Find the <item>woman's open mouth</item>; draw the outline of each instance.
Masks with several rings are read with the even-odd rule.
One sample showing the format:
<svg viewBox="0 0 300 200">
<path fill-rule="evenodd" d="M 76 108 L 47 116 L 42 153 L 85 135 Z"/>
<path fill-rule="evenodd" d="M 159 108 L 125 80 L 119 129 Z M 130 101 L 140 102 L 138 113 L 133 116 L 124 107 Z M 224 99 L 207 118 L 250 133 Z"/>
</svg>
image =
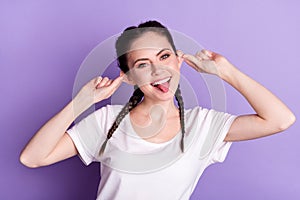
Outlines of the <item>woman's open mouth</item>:
<svg viewBox="0 0 300 200">
<path fill-rule="evenodd" d="M 151 85 L 164 93 L 167 93 L 169 90 L 171 77 L 168 77 L 163 79 L 153 82 L 152 84 L 151 82 Z"/>
</svg>

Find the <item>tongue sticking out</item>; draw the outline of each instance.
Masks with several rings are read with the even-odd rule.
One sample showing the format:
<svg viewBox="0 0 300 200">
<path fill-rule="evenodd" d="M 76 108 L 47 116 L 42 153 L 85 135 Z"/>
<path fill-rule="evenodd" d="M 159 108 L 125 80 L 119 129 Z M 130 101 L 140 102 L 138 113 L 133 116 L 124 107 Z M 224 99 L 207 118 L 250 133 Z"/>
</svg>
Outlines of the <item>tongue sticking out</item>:
<svg viewBox="0 0 300 200">
<path fill-rule="evenodd" d="M 162 91 L 162 92 L 167 93 L 169 90 L 169 83 L 168 82 L 164 82 L 166 83 L 158 84 L 156 87 Z"/>
</svg>

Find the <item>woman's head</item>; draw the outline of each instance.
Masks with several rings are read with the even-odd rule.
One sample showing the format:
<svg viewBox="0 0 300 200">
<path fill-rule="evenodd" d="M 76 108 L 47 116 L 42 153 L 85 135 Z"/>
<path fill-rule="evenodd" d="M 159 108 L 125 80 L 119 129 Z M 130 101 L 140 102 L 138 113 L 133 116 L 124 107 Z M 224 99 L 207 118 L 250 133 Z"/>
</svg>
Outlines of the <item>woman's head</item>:
<svg viewBox="0 0 300 200">
<path fill-rule="evenodd" d="M 179 70 L 183 59 L 178 55 L 170 32 L 162 25 L 158 22 L 154 21 L 149 21 L 139 25 L 138 27 L 130 27 L 125 30 L 118 39 L 116 43 L 116 48 L 119 66 L 122 71 L 127 74 L 128 83 L 136 85 L 144 92 L 145 96 L 152 96 L 156 94 L 157 97 L 164 97 L 160 100 L 170 100 L 174 95 L 179 83 L 180 72 Z M 163 84 L 156 85 L 163 80 L 168 80 Z"/>
<path fill-rule="evenodd" d="M 170 33 L 167 28 L 160 23 L 156 21 L 148 21 L 146 22 L 141 24 L 137 26 L 133 26 L 126 28 L 117 40 L 115 46 L 118 59 L 118 63 L 121 70 L 125 73 L 129 70 L 127 55 L 132 49 L 132 45 L 137 39 L 141 37 L 147 33 L 155 33 L 158 35 L 162 36 L 167 40 L 173 51 L 174 52 L 176 52 L 176 50 L 173 39 Z"/>
</svg>

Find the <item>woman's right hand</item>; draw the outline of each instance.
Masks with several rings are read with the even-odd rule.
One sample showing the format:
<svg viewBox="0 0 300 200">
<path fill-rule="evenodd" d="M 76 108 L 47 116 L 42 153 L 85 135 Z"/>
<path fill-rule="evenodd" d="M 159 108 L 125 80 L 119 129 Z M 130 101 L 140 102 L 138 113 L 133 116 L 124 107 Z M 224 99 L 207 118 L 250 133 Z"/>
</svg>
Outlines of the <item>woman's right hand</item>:
<svg viewBox="0 0 300 200">
<path fill-rule="evenodd" d="M 99 77 L 95 78 L 94 100 L 93 104 L 103 100 L 108 98 L 118 89 L 122 82 L 124 77 L 124 75 L 122 75 L 114 79 L 110 79 L 106 77 L 102 78 L 103 77 Z"/>
<path fill-rule="evenodd" d="M 121 84 L 124 77 L 124 73 L 123 75 L 121 75 L 115 79 L 110 79 L 106 77 L 104 77 L 104 78 L 100 76 L 95 78 L 91 80 L 85 85 L 84 85 L 75 97 L 74 99 L 77 105 L 78 106 L 87 108 L 95 103 L 99 102 L 110 97 L 119 87 Z"/>
</svg>

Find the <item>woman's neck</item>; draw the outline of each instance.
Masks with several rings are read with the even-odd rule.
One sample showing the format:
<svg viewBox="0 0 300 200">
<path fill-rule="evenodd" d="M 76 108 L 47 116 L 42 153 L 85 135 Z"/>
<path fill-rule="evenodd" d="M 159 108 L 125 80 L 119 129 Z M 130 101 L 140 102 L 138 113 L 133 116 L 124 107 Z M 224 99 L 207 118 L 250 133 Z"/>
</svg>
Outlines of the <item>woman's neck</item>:
<svg viewBox="0 0 300 200">
<path fill-rule="evenodd" d="M 163 112 L 167 118 L 173 117 L 178 115 L 178 109 L 175 105 L 173 99 L 168 101 L 153 101 L 149 99 L 145 98 L 144 98 L 140 104 L 138 105 L 136 110 L 138 110 L 143 113 L 147 115 L 154 112 L 157 112 L 158 115 L 161 115 Z"/>
<path fill-rule="evenodd" d="M 178 129 L 180 128 L 180 121 L 178 108 L 174 105 L 174 101 L 170 101 L 156 102 L 150 101 L 146 98 L 132 110 L 129 114 L 132 126 L 136 132 L 140 137 L 155 143 L 159 143 L 163 141 L 168 141 L 169 139 L 174 137 L 174 134 L 178 133 Z"/>
</svg>

